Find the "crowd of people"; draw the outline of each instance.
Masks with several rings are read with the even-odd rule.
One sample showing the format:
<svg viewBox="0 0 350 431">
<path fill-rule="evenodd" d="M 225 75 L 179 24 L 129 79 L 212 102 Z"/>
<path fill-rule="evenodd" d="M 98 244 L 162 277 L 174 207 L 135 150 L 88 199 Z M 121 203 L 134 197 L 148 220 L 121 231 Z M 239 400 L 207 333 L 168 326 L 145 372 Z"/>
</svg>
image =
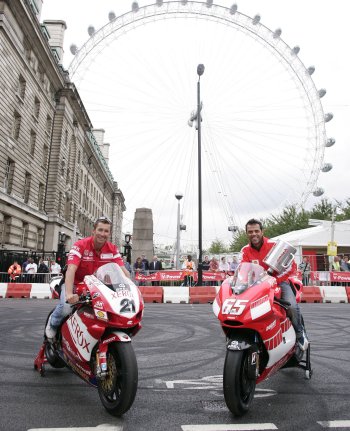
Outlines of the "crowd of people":
<svg viewBox="0 0 350 431">
<path fill-rule="evenodd" d="M 20 265 L 16 260 L 8 269 L 9 282 L 37 283 L 41 283 L 48 282 L 49 278 L 56 276 L 61 274 L 61 267 L 56 260 L 46 261 L 40 258 L 37 264 L 33 258 L 28 258 Z"/>
</svg>

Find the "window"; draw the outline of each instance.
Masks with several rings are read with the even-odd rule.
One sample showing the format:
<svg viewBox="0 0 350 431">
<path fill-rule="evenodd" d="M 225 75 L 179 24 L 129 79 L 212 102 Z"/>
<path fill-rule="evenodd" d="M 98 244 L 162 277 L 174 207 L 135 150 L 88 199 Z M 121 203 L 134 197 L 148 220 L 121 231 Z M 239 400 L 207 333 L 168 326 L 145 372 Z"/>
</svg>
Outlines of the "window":
<svg viewBox="0 0 350 431">
<path fill-rule="evenodd" d="M 62 192 L 59 192 L 58 207 L 58 213 L 59 217 L 61 215 L 62 207 Z"/>
<path fill-rule="evenodd" d="M 65 147 L 67 147 L 68 141 L 68 132 L 66 129 L 65 134 L 65 138 L 64 143 Z"/>
<path fill-rule="evenodd" d="M 29 228 L 29 224 L 27 223 L 23 223 L 22 233 L 21 246 L 22 247 L 26 247 L 28 240 Z"/>
<path fill-rule="evenodd" d="M 39 182 L 38 199 L 38 206 L 39 210 L 43 210 L 44 208 L 44 184 L 40 183 Z"/>
<path fill-rule="evenodd" d="M 13 125 L 12 132 L 12 137 L 16 140 L 18 140 L 20 132 L 21 121 L 21 117 L 19 113 L 16 110 L 14 113 Z"/>
<path fill-rule="evenodd" d="M 26 171 L 25 178 L 25 179 L 23 191 L 23 198 L 25 203 L 28 203 L 30 194 L 31 180 L 31 174 L 27 172 Z"/>
<path fill-rule="evenodd" d="M 77 191 L 79 187 L 79 174 L 77 174 L 76 177 L 76 186 L 75 187 Z"/>
<path fill-rule="evenodd" d="M 61 164 L 60 172 L 62 177 L 64 177 L 65 171 L 65 161 L 62 161 Z"/>
<path fill-rule="evenodd" d="M 34 156 L 35 151 L 36 137 L 36 133 L 32 130 L 31 129 L 30 138 L 29 151 L 32 156 Z"/>
<path fill-rule="evenodd" d="M 22 75 L 19 75 L 18 86 L 18 94 L 22 100 L 24 99 L 26 86 L 26 82 Z"/>
<path fill-rule="evenodd" d="M 38 98 L 36 97 L 35 96 L 34 103 L 34 111 L 33 113 L 35 118 L 37 119 L 39 118 L 40 110 L 40 102 Z"/>
<path fill-rule="evenodd" d="M 51 136 L 52 122 L 52 120 L 50 116 L 47 116 L 46 125 L 46 133 L 50 136 Z"/>
<path fill-rule="evenodd" d="M 7 161 L 5 174 L 4 183 L 4 188 L 7 193 L 10 194 L 12 190 L 13 181 L 14 173 L 15 162 L 13 160 L 9 159 Z"/>
<path fill-rule="evenodd" d="M 48 146 L 45 144 L 44 144 L 42 156 L 42 165 L 46 170 L 47 165 L 48 155 Z"/>
</svg>

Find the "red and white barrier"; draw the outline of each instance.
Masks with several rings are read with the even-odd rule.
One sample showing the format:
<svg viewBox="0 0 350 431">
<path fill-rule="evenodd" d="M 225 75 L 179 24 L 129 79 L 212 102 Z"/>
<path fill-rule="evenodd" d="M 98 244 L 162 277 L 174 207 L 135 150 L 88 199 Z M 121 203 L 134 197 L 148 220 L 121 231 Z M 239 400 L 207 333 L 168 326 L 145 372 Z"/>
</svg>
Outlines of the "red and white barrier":
<svg viewBox="0 0 350 431">
<path fill-rule="evenodd" d="M 49 285 L 50 284 L 40 283 L 0 283 L 0 298 L 31 298 L 48 299 L 52 297 L 51 291 Z"/>
<path fill-rule="evenodd" d="M 322 286 L 321 289 L 323 298 L 323 302 L 328 303 L 348 303 L 348 298 L 346 290 L 344 286 Z"/>
</svg>

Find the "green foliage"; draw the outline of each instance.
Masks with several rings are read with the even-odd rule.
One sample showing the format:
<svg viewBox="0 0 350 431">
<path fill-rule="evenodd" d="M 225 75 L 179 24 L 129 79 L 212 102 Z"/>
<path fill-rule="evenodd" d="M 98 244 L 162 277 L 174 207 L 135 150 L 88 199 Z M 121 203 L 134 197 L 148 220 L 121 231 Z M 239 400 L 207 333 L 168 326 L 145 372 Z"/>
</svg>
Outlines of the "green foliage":
<svg viewBox="0 0 350 431">
<path fill-rule="evenodd" d="M 335 221 L 350 220 L 350 198 L 348 198 L 343 202 L 336 201 L 336 203 L 332 203 L 329 199 L 325 198 L 318 203 L 309 211 L 298 209 L 297 205 L 289 205 L 284 208 L 280 214 L 271 216 L 265 220 L 262 220 L 265 236 L 272 238 L 292 231 L 304 229 L 309 227 L 308 219 L 331 220 L 334 208 L 337 208 L 335 216 Z M 248 241 L 244 229 L 239 229 L 230 245 L 229 250 L 231 252 L 239 252 L 242 247 L 246 245 Z"/>
<path fill-rule="evenodd" d="M 226 253 L 227 251 L 226 245 L 223 242 L 216 238 L 212 243 L 209 249 L 209 253 L 212 254 L 219 254 Z"/>
</svg>

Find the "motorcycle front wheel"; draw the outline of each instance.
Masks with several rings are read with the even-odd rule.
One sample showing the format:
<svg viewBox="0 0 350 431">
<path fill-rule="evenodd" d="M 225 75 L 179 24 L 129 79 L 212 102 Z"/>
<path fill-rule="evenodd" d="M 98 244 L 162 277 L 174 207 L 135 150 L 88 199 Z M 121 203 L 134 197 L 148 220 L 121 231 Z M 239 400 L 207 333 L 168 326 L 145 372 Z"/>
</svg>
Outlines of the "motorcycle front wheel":
<svg viewBox="0 0 350 431">
<path fill-rule="evenodd" d="M 232 413 L 237 416 L 241 416 L 247 412 L 254 396 L 256 381 L 249 377 L 249 358 L 252 353 L 248 350 L 235 351 L 227 350 L 224 366 L 223 381 L 224 397 L 227 406 Z"/>
<path fill-rule="evenodd" d="M 99 396 L 102 403 L 105 408 L 111 415 L 120 416 L 130 409 L 136 396 L 138 381 L 138 370 L 136 358 L 133 348 L 130 342 L 110 343 L 107 354 L 107 376 L 103 379 L 99 379 L 97 384 Z"/>
</svg>

